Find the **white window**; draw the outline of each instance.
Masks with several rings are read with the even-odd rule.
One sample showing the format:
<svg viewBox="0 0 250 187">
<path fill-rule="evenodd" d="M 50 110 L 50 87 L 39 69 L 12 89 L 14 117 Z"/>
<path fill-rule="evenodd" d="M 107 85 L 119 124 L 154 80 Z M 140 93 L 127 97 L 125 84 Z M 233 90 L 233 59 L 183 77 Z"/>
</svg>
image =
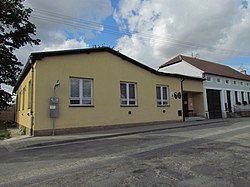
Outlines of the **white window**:
<svg viewBox="0 0 250 187">
<path fill-rule="evenodd" d="M 212 78 L 209 76 L 207 76 L 206 80 L 207 78 L 207 82 L 212 82 Z"/>
<path fill-rule="evenodd" d="M 234 86 L 235 85 L 238 85 L 238 82 L 237 81 L 233 81 Z"/>
<path fill-rule="evenodd" d="M 94 80 L 90 79 L 71 78 L 70 79 L 70 105 L 74 105 L 79 106 L 77 105 L 84 106 L 93 105 L 93 96 L 92 98 L 93 93 L 92 88 L 93 81 Z"/>
<path fill-rule="evenodd" d="M 168 101 L 168 88 L 167 86 L 157 85 L 156 88 L 157 106 L 167 106 L 169 104 Z"/>
<path fill-rule="evenodd" d="M 217 78 L 216 81 L 217 83 L 221 83 L 221 79 L 219 78 Z"/>
<path fill-rule="evenodd" d="M 226 79 L 225 82 L 227 85 L 230 85 L 230 80 Z"/>
<path fill-rule="evenodd" d="M 121 99 L 120 101 L 122 106 L 133 106 L 137 105 L 136 96 L 136 84 L 134 83 L 129 83 L 121 82 L 120 85 L 120 99 Z"/>
</svg>

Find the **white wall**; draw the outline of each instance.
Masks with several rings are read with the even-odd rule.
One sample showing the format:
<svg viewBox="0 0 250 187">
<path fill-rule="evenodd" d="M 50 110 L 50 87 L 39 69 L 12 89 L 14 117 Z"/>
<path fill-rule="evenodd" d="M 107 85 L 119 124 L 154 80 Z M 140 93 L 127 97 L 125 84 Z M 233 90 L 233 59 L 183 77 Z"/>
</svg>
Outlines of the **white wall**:
<svg viewBox="0 0 250 187">
<path fill-rule="evenodd" d="M 177 63 L 170 66 L 169 66 L 159 69 L 160 72 L 171 73 L 179 74 L 188 76 L 193 77 L 197 77 L 202 78 L 204 72 L 188 63 L 184 61 Z"/>
<path fill-rule="evenodd" d="M 235 91 L 237 91 L 238 99 L 243 105 L 241 92 L 244 92 L 244 100 L 248 102 L 248 100 L 247 93 L 250 92 L 250 81 L 246 81 L 230 78 L 212 75 L 206 74 L 205 77 L 210 77 L 211 81 L 205 81 L 203 82 L 204 90 L 208 89 L 219 90 L 221 91 L 221 102 L 222 116 L 225 117 L 226 117 L 226 112 L 225 103 L 227 103 L 227 98 L 226 91 L 231 91 L 231 96 L 230 94 L 231 99 L 231 103 L 232 111 L 234 111 L 234 105 L 236 105 L 235 95 Z M 207 98 L 205 90 L 204 93 L 204 102 L 206 102 L 204 105 L 205 107 L 205 112 L 209 111 L 208 110 L 207 104 Z M 220 82 L 216 81 L 220 78 Z M 233 83 L 236 81 L 236 84 Z M 225 82 L 228 81 L 228 83 Z M 242 82 L 243 84 L 240 83 Z"/>
<path fill-rule="evenodd" d="M 232 110 L 234 110 L 234 106 L 236 103 L 235 96 L 235 92 L 236 90 L 238 95 L 238 99 L 242 104 L 242 99 L 241 92 L 244 92 L 244 101 L 248 101 L 247 93 L 250 92 L 250 81 L 245 81 L 232 78 L 217 76 L 209 74 L 205 74 L 205 77 L 210 77 L 212 81 L 203 81 L 204 110 L 207 115 L 208 115 L 207 97 L 206 93 L 206 89 L 220 90 L 221 102 L 222 116 L 226 118 L 226 112 L 225 103 L 227 103 L 227 99 L 226 90 L 231 91 L 231 104 Z M 181 62 L 172 65 L 159 69 L 160 72 L 172 73 L 184 75 L 192 77 L 196 77 L 203 78 L 204 73 L 203 71 L 188 63 L 182 60 Z M 220 82 L 217 81 L 220 80 Z"/>
</svg>

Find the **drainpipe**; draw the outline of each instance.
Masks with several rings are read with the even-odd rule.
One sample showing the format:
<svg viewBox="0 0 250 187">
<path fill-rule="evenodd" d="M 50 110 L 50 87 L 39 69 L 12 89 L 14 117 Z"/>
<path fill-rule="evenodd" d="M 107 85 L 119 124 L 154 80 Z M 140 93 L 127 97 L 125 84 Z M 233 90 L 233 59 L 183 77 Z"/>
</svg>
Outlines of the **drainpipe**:
<svg viewBox="0 0 250 187">
<path fill-rule="evenodd" d="M 33 65 L 32 58 L 30 58 L 31 74 L 31 81 L 30 96 L 30 136 L 33 136 L 33 122 L 34 118 L 33 113 L 33 90 L 34 74 L 34 69 Z"/>
<path fill-rule="evenodd" d="M 181 87 L 182 101 L 182 110 L 183 122 L 185 122 L 184 109 L 184 103 L 183 90 L 183 83 L 185 79 L 183 77 L 181 80 Z"/>
</svg>

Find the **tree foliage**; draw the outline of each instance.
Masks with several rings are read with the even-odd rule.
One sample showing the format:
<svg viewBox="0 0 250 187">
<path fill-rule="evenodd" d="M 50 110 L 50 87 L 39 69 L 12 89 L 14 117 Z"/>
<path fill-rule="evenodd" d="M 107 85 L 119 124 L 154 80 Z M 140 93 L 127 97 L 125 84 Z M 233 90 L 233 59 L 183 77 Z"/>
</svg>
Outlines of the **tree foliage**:
<svg viewBox="0 0 250 187">
<path fill-rule="evenodd" d="M 7 107 L 11 105 L 9 104 L 12 100 L 12 98 L 11 94 L 8 94 L 10 93 L 3 91 L 5 90 L 0 90 L 0 98 L 1 96 L 0 101 L 0 111 L 5 110 L 7 110 Z"/>
<path fill-rule="evenodd" d="M 1 0 L 0 3 L 0 84 L 4 84 L 14 86 L 21 71 L 22 64 L 17 58 L 13 52 L 17 49 L 28 44 L 33 45 L 39 45 L 40 40 L 31 38 L 36 34 L 36 26 L 32 23 L 29 20 L 32 9 L 24 6 L 24 0 Z M 1 99 L 0 103 L 2 104 L 2 96 L 0 95 L 0 99 Z M 1 94 L 6 94 L 5 91 L 0 93 Z"/>
</svg>

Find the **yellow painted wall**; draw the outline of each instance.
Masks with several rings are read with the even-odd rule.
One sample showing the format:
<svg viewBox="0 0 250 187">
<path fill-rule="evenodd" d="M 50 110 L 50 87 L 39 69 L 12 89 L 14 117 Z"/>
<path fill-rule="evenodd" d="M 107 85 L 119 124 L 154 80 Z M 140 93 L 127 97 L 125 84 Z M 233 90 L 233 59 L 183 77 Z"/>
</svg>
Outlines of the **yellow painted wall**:
<svg viewBox="0 0 250 187">
<path fill-rule="evenodd" d="M 22 82 L 22 83 L 17 90 L 16 93 L 18 96 L 17 108 L 16 117 L 16 122 L 22 126 L 26 127 L 26 133 L 29 134 L 30 127 L 31 113 L 30 105 L 29 86 L 29 81 L 31 81 L 32 73 L 32 71 L 30 71 L 27 75 Z M 36 63 L 34 66 L 34 82 L 36 79 Z M 34 109 L 35 103 L 33 102 L 33 112 L 35 115 L 35 111 Z M 34 93 L 35 91 L 35 83 L 33 87 Z M 33 97 L 33 101 L 34 101 L 35 98 L 35 94 Z M 25 89 L 25 95 L 24 92 L 24 87 Z"/>
<path fill-rule="evenodd" d="M 185 79 L 183 83 L 183 90 L 185 91 L 194 92 L 198 92 L 202 93 L 203 91 L 203 84 L 201 80 L 187 79 Z"/>
<path fill-rule="evenodd" d="M 192 98 L 192 102 L 193 106 L 188 109 L 193 110 L 199 116 L 205 116 L 204 110 L 203 93 L 203 84 L 201 80 L 187 79 L 185 79 L 183 83 L 183 90 L 188 93 L 189 97 Z"/>
<path fill-rule="evenodd" d="M 181 78 L 169 76 L 156 75 L 108 52 L 96 52 L 98 53 L 68 55 L 51 57 L 45 57 L 40 61 L 36 61 L 34 68 L 34 93 L 33 97 L 34 101 L 33 105 L 34 115 L 34 131 L 52 129 L 52 120 L 49 116 L 49 98 L 53 96 L 53 89 L 56 81 L 60 80 L 60 88 L 56 90 L 56 96 L 60 98 L 59 105 L 59 117 L 55 119 L 55 129 L 78 127 L 102 126 L 109 125 L 136 123 L 145 122 L 182 120 L 182 116 L 178 116 L 178 110 L 182 110 L 181 99 L 175 99 L 170 97 L 170 92 L 181 92 Z M 74 107 L 70 106 L 70 77 L 87 78 L 93 79 L 93 107 Z M 137 107 L 121 107 L 120 102 L 120 82 L 135 82 L 137 85 Z M 25 107 L 22 111 L 22 97 L 21 100 L 21 110 L 17 112 L 17 122 L 25 127 L 30 128 L 30 116 L 26 115 L 31 111 L 28 108 L 28 83 L 31 78 L 31 70 L 18 89 L 17 94 L 26 86 Z M 156 98 L 156 85 L 169 85 L 169 99 L 170 105 L 163 107 L 157 107 Z M 202 81 L 187 79 L 184 82 L 184 91 L 202 92 Z M 127 113 L 131 110 L 131 114 Z M 202 105 L 201 110 L 204 110 Z"/>
<path fill-rule="evenodd" d="M 158 76 L 149 72 L 118 57 L 107 52 L 99 52 L 97 53 L 70 55 L 43 58 L 42 61 L 37 61 L 37 70 L 36 107 L 35 130 L 52 129 L 52 120 L 49 116 L 49 99 L 53 94 L 53 88 L 56 81 L 60 80 L 61 86 L 57 91 L 57 95 L 60 99 L 60 112 L 59 116 L 55 121 L 55 127 L 60 128 L 81 127 L 131 123 L 174 120 L 180 120 L 183 118 L 178 116 L 178 110 L 182 110 L 181 99 L 170 99 L 170 107 L 157 107 L 156 102 L 156 84 L 169 85 L 169 92 L 174 91 L 180 92 L 180 79 L 172 77 Z M 69 107 L 69 89 L 71 76 L 82 78 L 93 78 L 94 107 Z M 137 82 L 137 91 L 138 107 L 120 107 L 120 81 Z M 127 113 L 131 110 L 131 116 Z M 162 110 L 166 110 L 165 114 Z"/>
<path fill-rule="evenodd" d="M 193 96 L 193 100 L 195 112 L 198 116 L 203 116 L 205 117 L 204 105 L 203 98 L 203 93 L 194 93 Z"/>
</svg>

